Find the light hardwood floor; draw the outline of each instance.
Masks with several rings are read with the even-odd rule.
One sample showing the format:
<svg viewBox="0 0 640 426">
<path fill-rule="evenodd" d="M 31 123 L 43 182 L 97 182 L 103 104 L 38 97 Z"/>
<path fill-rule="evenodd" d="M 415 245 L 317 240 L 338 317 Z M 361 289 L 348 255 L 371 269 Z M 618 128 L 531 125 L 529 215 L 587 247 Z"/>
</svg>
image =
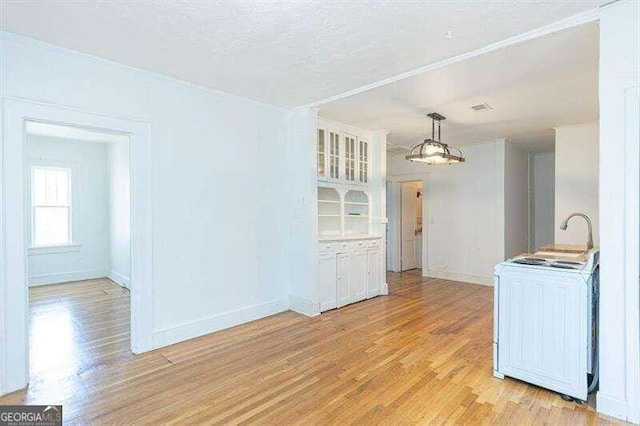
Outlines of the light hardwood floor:
<svg viewBox="0 0 640 426">
<path fill-rule="evenodd" d="M 106 280 L 96 280 L 31 289 L 31 387 L 0 398 L 0 403 L 62 404 L 66 423 L 184 423 L 335 424 L 341 423 L 378 424 L 609 424 L 614 420 L 597 416 L 590 406 L 564 402 L 557 394 L 512 379 L 499 380 L 492 377 L 492 288 L 435 279 L 425 279 L 413 272 L 387 275 L 391 295 L 369 300 L 309 319 L 291 311 L 138 356 L 129 353 L 129 292 Z"/>
</svg>

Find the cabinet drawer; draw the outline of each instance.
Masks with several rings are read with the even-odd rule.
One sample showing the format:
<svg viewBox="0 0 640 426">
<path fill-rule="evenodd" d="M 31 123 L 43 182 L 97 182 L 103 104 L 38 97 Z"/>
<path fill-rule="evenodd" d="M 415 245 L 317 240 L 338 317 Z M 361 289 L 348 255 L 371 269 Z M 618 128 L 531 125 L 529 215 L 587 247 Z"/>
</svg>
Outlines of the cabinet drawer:
<svg viewBox="0 0 640 426">
<path fill-rule="evenodd" d="M 380 247 L 381 244 L 381 240 L 379 239 L 376 239 L 372 240 L 368 240 L 367 243 L 367 247 L 373 248 L 378 247 Z"/>
<path fill-rule="evenodd" d="M 353 251 L 364 249 L 367 247 L 367 241 L 365 240 L 356 240 L 358 241 L 354 241 L 350 242 L 350 249 Z"/>
<path fill-rule="evenodd" d="M 318 245 L 318 251 L 319 253 L 328 252 L 334 252 L 339 250 L 341 245 L 341 243 L 337 242 L 320 242 Z"/>
</svg>

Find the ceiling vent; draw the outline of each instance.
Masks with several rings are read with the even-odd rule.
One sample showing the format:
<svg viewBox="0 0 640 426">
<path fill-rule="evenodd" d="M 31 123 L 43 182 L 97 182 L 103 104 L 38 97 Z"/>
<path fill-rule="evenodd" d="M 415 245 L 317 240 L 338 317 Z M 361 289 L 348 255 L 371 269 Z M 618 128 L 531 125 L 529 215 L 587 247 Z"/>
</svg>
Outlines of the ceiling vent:
<svg viewBox="0 0 640 426">
<path fill-rule="evenodd" d="M 405 154 L 410 149 L 404 146 L 387 143 L 387 153 L 391 155 Z"/>
<path fill-rule="evenodd" d="M 492 109 L 493 108 L 486 103 L 482 103 L 484 104 L 480 104 L 472 106 L 470 108 L 476 112 L 480 112 L 487 111 Z"/>
</svg>

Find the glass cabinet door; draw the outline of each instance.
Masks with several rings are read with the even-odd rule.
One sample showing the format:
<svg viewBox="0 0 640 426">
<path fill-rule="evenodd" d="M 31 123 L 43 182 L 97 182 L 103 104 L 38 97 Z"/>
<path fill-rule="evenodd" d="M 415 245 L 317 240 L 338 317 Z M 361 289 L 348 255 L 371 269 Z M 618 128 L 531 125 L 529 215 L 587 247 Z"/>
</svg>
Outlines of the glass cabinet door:
<svg viewBox="0 0 640 426">
<path fill-rule="evenodd" d="M 330 144 L 329 149 L 329 177 L 333 179 L 339 179 L 339 135 L 333 132 L 329 132 L 329 140 Z"/>
<path fill-rule="evenodd" d="M 345 135 L 345 180 L 350 181 L 355 181 L 356 177 L 355 173 L 356 165 L 356 140 L 354 136 Z"/>
<path fill-rule="evenodd" d="M 318 129 L 317 152 L 317 167 L 318 177 L 322 178 L 326 177 L 326 152 L 325 129 Z"/>
<path fill-rule="evenodd" d="M 359 141 L 359 182 L 364 183 L 368 183 L 368 142 L 363 141 Z"/>
</svg>

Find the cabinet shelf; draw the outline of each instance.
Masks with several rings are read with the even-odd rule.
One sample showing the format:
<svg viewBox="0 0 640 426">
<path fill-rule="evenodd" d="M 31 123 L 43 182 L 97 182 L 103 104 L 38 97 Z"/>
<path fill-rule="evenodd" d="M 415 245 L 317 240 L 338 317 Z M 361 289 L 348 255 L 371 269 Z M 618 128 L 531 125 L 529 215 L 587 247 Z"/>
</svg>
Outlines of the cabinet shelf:
<svg viewBox="0 0 640 426">
<path fill-rule="evenodd" d="M 346 218 L 364 218 L 368 219 L 370 217 L 366 215 L 345 215 Z"/>
<path fill-rule="evenodd" d="M 318 217 L 336 217 L 338 218 L 342 216 L 338 214 L 337 214 L 319 214 Z"/>
<path fill-rule="evenodd" d="M 345 204 L 352 205 L 359 205 L 368 206 L 368 203 L 366 202 L 359 202 L 349 201 L 345 201 Z"/>
</svg>

